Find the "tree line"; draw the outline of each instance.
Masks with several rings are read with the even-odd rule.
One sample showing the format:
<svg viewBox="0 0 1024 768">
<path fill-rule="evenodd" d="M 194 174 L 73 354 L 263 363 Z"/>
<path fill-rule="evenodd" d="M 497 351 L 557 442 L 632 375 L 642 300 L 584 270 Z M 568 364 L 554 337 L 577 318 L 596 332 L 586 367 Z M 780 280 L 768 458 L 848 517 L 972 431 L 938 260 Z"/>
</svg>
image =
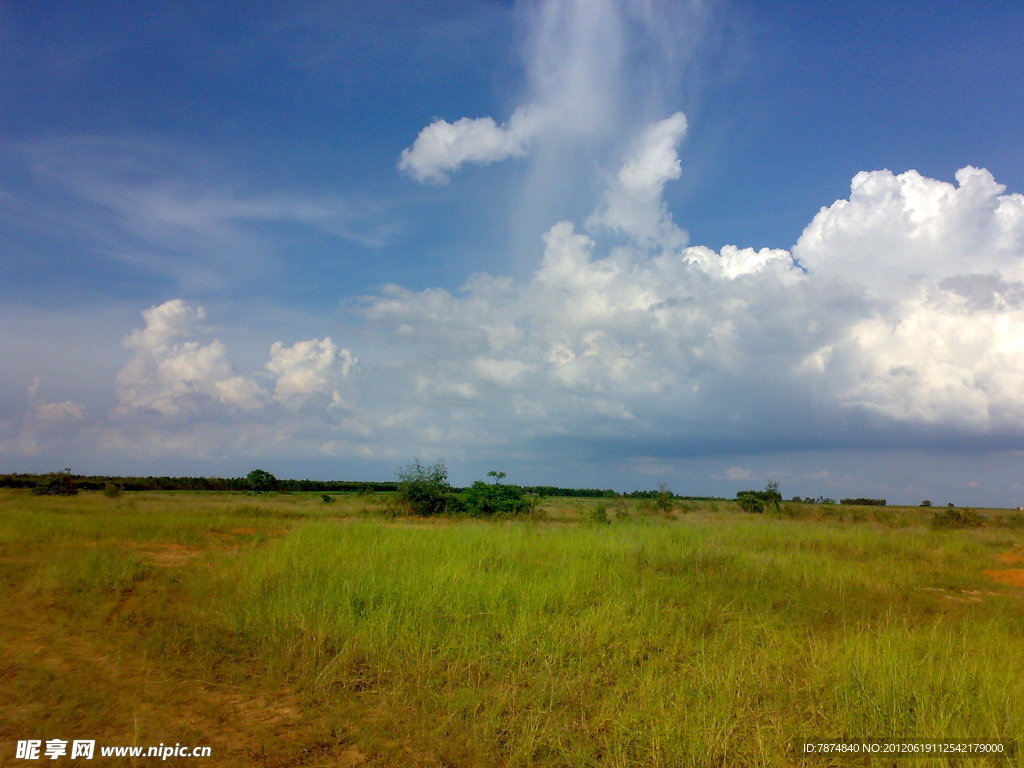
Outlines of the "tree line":
<svg viewBox="0 0 1024 768">
<path fill-rule="evenodd" d="M 266 472 L 270 479 L 259 477 L 260 488 L 254 488 L 252 474 L 265 470 L 254 470 L 246 476 L 233 478 L 197 476 L 134 476 L 78 474 L 66 471 L 49 473 L 16 473 L 0 474 L 0 488 L 32 489 L 49 484 L 68 489 L 101 491 L 114 485 L 125 491 L 249 491 L 353 493 L 393 493 L 399 491 L 402 481 L 366 481 L 297 479 L 277 478 Z M 543 497 L 611 498 L 657 499 L 661 490 L 636 490 L 621 494 L 612 489 L 576 488 L 544 485 L 520 486 L 524 493 Z M 675 497 L 696 500 L 714 500 L 710 497 Z M 465 492 L 473 487 L 469 486 L 465 488 L 453 487 L 452 491 Z"/>
</svg>

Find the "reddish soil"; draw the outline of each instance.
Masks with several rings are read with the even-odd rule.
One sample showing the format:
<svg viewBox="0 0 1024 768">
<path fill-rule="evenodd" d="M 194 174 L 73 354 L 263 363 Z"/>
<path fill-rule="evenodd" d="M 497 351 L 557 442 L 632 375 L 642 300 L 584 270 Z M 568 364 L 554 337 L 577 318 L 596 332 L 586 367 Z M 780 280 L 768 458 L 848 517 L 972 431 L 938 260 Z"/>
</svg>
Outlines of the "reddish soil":
<svg viewBox="0 0 1024 768">
<path fill-rule="evenodd" d="M 1024 588 L 1024 568 L 1017 568 L 1014 569 L 986 570 L 982 572 L 998 583 L 1014 587 Z"/>
<path fill-rule="evenodd" d="M 1004 553 L 998 556 L 998 559 L 1002 562 L 1008 564 L 1024 564 L 1024 550 L 1016 550 Z"/>
</svg>

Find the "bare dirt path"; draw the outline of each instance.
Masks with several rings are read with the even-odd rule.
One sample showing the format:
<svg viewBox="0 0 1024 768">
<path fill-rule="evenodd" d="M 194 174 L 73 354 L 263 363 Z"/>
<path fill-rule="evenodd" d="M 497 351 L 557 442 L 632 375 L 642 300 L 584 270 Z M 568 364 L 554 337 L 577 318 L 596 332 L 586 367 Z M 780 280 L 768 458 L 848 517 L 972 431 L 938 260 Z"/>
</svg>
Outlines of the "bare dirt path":
<svg viewBox="0 0 1024 768">
<path fill-rule="evenodd" d="M 211 747 L 211 758 L 100 758 L 97 750 L 95 765 L 216 766 L 220 768 L 352 767 L 366 764 L 366 759 L 336 726 L 326 729 L 292 691 L 259 689 L 258 679 L 242 686 L 197 677 L 187 658 L 158 658 L 146 651 L 139 635 L 147 629 L 125 625 L 122 619 L 139 597 L 131 590 L 125 590 L 101 628 L 94 617 L 85 618 L 33 595 L 18 595 L 0 611 L 0 766 L 22 766 L 30 763 L 15 758 L 15 744 L 22 739 L 95 739 L 99 745 L 182 745 Z M 188 567 L 212 549 L 174 545 L 139 548 L 159 570 Z"/>
</svg>

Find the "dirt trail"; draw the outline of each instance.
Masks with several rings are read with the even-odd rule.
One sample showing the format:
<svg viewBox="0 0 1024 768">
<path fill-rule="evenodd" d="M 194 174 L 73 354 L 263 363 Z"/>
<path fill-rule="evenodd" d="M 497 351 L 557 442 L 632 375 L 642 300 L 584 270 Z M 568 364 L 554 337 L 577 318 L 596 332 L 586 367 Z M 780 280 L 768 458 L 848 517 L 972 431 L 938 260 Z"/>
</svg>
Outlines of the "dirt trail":
<svg viewBox="0 0 1024 768">
<path fill-rule="evenodd" d="M 326 729 L 291 690 L 259 691 L 255 679 L 251 685 L 233 686 L 217 680 L 192 679 L 196 671 L 188 658 L 156 658 L 140 643 L 140 629 L 125 621 L 125 615 L 142 596 L 126 590 L 99 631 L 89 631 L 96 618 L 83 619 L 34 595 L 9 601 L 0 614 L 0 690 L 0 766 L 22 766 L 26 761 L 15 759 L 14 747 L 18 739 L 95 739 L 98 745 L 155 745 L 161 743 L 212 747 L 212 758 L 144 758 L 96 759 L 96 765 L 148 765 L 232 768 L 282 768 L 294 766 L 355 768 L 367 760 L 336 728 Z M 213 551 L 209 547 L 147 546 L 141 550 L 162 570 L 186 567 L 194 560 Z"/>
</svg>

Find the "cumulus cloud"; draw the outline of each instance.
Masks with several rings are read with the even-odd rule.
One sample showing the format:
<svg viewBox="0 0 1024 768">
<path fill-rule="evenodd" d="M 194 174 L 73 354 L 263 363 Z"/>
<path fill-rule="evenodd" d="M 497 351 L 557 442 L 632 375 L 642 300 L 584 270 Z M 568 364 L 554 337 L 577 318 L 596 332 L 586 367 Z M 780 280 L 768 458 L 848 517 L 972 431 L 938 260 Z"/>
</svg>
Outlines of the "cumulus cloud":
<svg viewBox="0 0 1024 768">
<path fill-rule="evenodd" d="M 275 378 L 274 399 L 280 402 L 287 402 L 319 396 L 326 396 L 333 405 L 340 406 L 344 401 L 340 387 L 341 381 L 349 376 L 359 363 L 348 349 L 339 349 L 329 337 L 298 342 L 288 348 L 280 340 L 271 346 L 270 359 L 265 367 Z"/>
<path fill-rule="evenodd" d="M 793 260 L 791 253 L 784 249 L 763 248 L 759 250 L 751 248 L 742 248 L 732 245 L 725 245 L 719 253 L 705 246 L 695 246 L 686 248 L 682 257 L 689 263 L 710 276 L 732 280 L 745 275 L 768 271 L 773 271 L 779 274 L 789 274 L 792 278 L 797 275 L 791 271 Z"/>
<path fill-rule="evenodd" d="M 821 210 L 794 247 L 794 254 L 820 282 L 843 281 L 855 285 L 870 305 L 835 338 L 813 352 L 805 364 L 838 405 L 861 408 L 903 422 L 950 425 L 980 431 L 1024 427 L 1024 355 L 1024 195 L 1006 193 L 987 170 L 967 167 L 956 173 L 957 186 L 909 172 L 897 175 L 888 171 L 862 172 L 853 179 L 850 197 Z"/>
<path fill-rule="evenodd" d="M 822 208 L 803 233 L 792 251 L 804 266 L 822 278 L 831 277 L 857 282 L 879 295 L 899 297 L 927 283 L 958 275 L 998 273 L 1006 278 L 1019 281 L 1024 277 L 1024 266 L 1019 258 L 1024 248 L 1024 195 L 1005 193 L 1005 187 L 996 182 L 989 171 L 968 166 L 956 172 L 957 185 L 923 176 L 914 169 L 897 175 L 887 170 L 858 173 L 852 180 L 850 197 Z"/>
<path fill-rule="evenodd" d="M 669 250 L 643 226 L 628 227 L 631 246 L 601 253 L 596 242 L 567 221 L 553 225 L 546 235 L 543 260 L 525 283 L 477 275 L 457 295 L 434 289 L 415 292 L 392 287 L 387 294 L 366 299 L 364 313 L 377 329 L 420 350 L 407 371 L 403 359 L 392 360 L 389 376 L 411 378 L 407 408 L 429 406 L 418 418 L 441 423 L 457 407 L 464 440 L 480 439 L 489 430 L 539 441 L 576 433 L 625 446 L 635 438 L 652 446 L 764 446 L 812 434 L 859 442 L 901 425 L 943 429 L 952 434 L 991 434 L 1024 427 L 1024 291 L 1022 280 L 1024 208 L 1021 195 L 1010 195 L 984 170 L 965 168 L 956 174 L 958 186 L 909 172 L 898 175 L 883 170 L 855 176 L 850 198 L 821 209 L 792 250 L 694 246 Z M 674 141 L 682 122 L 654 124 L 609 188 L 620 192 L 635 177 L 635 188 L 649 191 L 648 206 L 665 222 L 660 187 L 673 176 Z M 606 217 L 613 208 L 606 196 L 595 217 Z"/>
<path fill-rule="evenodd" d="M 448 181 L 447 172 L 456 170 L 465 163 L 486 164 L 525 155 L 531 140 L 543 122 L 543 109 L 527 106 L 516 110 L 506 125 L 499 126 L 492 118 L 462 118 L 452 123 L 439 119 L 422 129 L 412 146 L 403 150 L 398 168 L 421 182 L 444 183 Z"/>
<path fill-rule="evenodd" d="M 150 409 L 165 416 L 197 412 L 210 405 L 217 404 L 249 410 L 261 407 L 265 403 L 266 392 L 249 378 L 236 374 L 224 346 L 218 339 L 205 344 L 189 339 L 202 331 L 206 315 L 202 308 L 193 308 L 179 298 L 143 311 L 146 328 L 134 330 L 123 342 L 133 356 L 117 375 L 119 413 Z"/>
<path fill-rule="evenodd" d="M 416 292 L 392 288 L 387 295 L 368 298 L 363 312 L 373 325 L 423 352 L 414 358 L 394 359 L 387 372 L 392 378 L 409 377 L 416 383 L 398 402 L 409 408 L 426 408 L 422 421 L 450 422 L 451 408 L 478 409 L 460 416 L 460 422 L 475 421 L 461 440 L 516 434 L 533 437 L 567 435 L 582 428 L 589 434 L 663 435 L 682 426 L 708 425 L 726 413 L 731 418 L 750 409 L 728 393 L 736 389 L 734 368 L 771 369 L 779 348 L 799 348 L 804 331 L 785 317 L 775 326 L 776 343 L 760 343 L 766 332 L 761 321 L 770 314 L 776 297 L 804 275 L 788 259 L 777 271 L 760 273 L 760 296 L 750 277 L 730 279 L 711 276 L 681 254 L 660 251 L 650 255 L 618 250 L 602 257 L 595 253 L 596 243 L 566 221 L 548 231 L 542 264 L 527 283 L 477 276 L 456 296 L 436 289 Z"/>
<path fill-rule="evenodd" d="M 362 299 L 357 310 L 367 326 L 349 350 L 328 337 L 274 345 L 262 370 L 238 373 L 220 341 L 204 339 L 205 312 L 177 299 L 143 312 L 146 323 L 125 341 L 133 356 L 118 377 L 121 416 L 146 410 L 198 419 L 227 414 L 239 425 L 275 424 L 277 439 L 335 456 L 478 455 L 497 450 L 525 457 L 566 449 L 575 456 L 630 455 L 658 463 L 658 456 L 751 451 L 806 444 L 807 437 L 836 446 L 882 443 L 907 426 L 929 436 L 1001 435 L 1024 428 L 1024 288 L 1021 273 L 1024 212 L 1021 195 L 1010 195 L 985 172 L 969 168 L 957 173 L 958 186 L 911 173 L 858 173 L 848 198 L 821 209 L 793 249 L 670 247 L 633 227 L 624 246 L 606 247 L 568 220 L 548 229 L 539 265 L 525 281 L 478 273 L 458 291 L 405 289 L 395 284 Z M 660 192 L 649 200 L 661 212 L 660 186 L 672 176 L 669 152 L 639 175 Z M 737 464 L 724 476 L 742 482 L 746 469 Z M 601 197 L 595 217 L 608 213 L 607 197 Z"/>
<path fill-rule="evenodd" d="M 662 198 L 665 183 L 680 177 L 682 170 L 677 148 L 687 129 L 687 120 L 683 113 L 677 112 L 668 118 L 649 125 L 636 141 L 630 154 L 615 177 L 608 186 L 602 206 L 588 222 L 590 227 L 605 227 L 625 235 L 646 245 L 656 243 L 669 250 L 677 249 L 686 244 L 687 234 L 674 223 Z"/>
<path fill-rule="evenodd" d="M 146 327 L 131 332 L 124 342 L 133 355 L 117 376 L 119 406 L 116 413 L 123 416 L 140 411 L 152 411 L 165 416 L 208 414 L 218 410 L 231 412 L 260 410 L 272 403 L 299 405 L 317 404 L 344 407 L 341 383 L 358 365 L 350 350 L 338 348 L 329 337 L 297 342 L 289 347 L 280 341 L 273 343 L 265 369 L 273 379 L 273 391 L 268 391 L 260 382 L 261 373 L 245 375 L 236 372 L 225 345 L 216 339 L 204 344 L 195 338 L 205 333 L 206 311 L 201 307 L 193 307 L 181 299 L 174 299 L 142 312 Z"/>
<path fill-rule="evenodd" d="M 536 163 L 535 172 L 549 184 L 557 179 L 569 148 L 595 143 L 617 146 L 632 136 L 638 116 L 659 113 L 673 73 L 684 70 L 688 62 L 677 54 L 684 48 L 692 53 L 708 16 L 703 0 L 667 4 L 631 3 L 618 0 L 551 0 L 541 3 L 521 3 L 519 9 L 527 33 L 521 50 L 526 78 L 524 100 L 503 126 L 492 117 L 462 118 L 451 122 L 438 118 L 421 130 L 412 146 L 402 151 L 398 167 L 419 182 L 447 183 L 449 173 L 468 163 L 491 163 L 528 154 L 536 143 L 547 143 L 548 149 Z M 657 179 L 647 177 L 672 173 L 672 150 L 685 130 L 685 119 L 679 112 L 639 141 L 647 147 L 636 164 L 623 169 L 622 182 L 626 197 L 656 196 Z M 647 226 L 649 214 L 622 212 L 630 222 L 639 216 Z M 612 210 L 608 224 L 614 228 L 622 225 Z M 632 203 L 624 199 L 619 205 L 629 207 Z M 593 172 L 591 156 L 585 161 Z"/>
</svg>

